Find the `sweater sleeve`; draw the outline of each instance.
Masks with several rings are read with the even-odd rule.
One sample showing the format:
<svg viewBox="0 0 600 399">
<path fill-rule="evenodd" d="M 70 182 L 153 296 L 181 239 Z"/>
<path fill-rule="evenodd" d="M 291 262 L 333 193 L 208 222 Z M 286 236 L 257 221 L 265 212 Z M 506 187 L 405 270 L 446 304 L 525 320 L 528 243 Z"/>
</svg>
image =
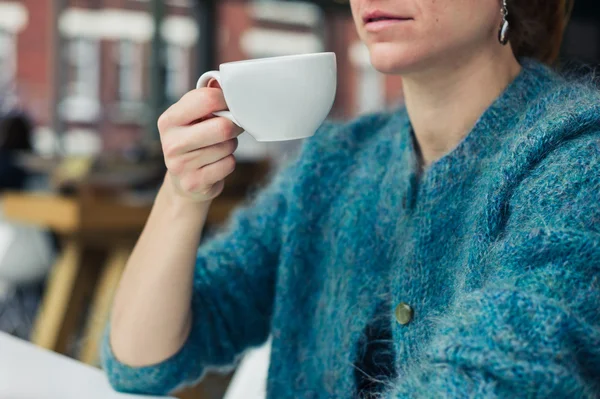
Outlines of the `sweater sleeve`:
<svg viewBox="0 0 600 399">
<path fill-rule="evenodd" d="M 473 264 L 473 270 L 492 270 L 489 276 L 480 276 L 487 282 L 479 289 L 458 295 L 438 323 L 432 339 L 420 362 L 402 370 L 390 398 L 423 398 L 440 397 L 457 398 L 486 397 L 593 398 L 600 390 L 600 247 L 600 141 L 597 133 L 593 139 L 575 140 L 549 155 L 519 186 L 510 202 L 506 229 L 478 266 Z"/>
<path fill-rule="evenodd" d="M 262 344 L 269 336 L 279 255 L 282 250 L 282 230 L 285 226 L 288 202 L 299 174 L 310 168 L 307 154 L 313 140 L 309 139 L 304 144 L 297 160 L 291 162 L 278 173 L 269 184 L 244 206 L 235 211 L 226 225 L 198 249 L 193 283 L 192 312 L 192 328 L 188 338 L 177 354 L 159 364 L 146 367 L 133 368 L 119 362 L 112 353 L 109 341 L 105 336 L 102 352 L 103 365 L 114 388 L 122 392 L 152 394 L 166 394 L 200 379 L 208 368 L 230 367 L 245 349 Z M 327 134 L 325 126 L 314 136 Z"/>
</svg>

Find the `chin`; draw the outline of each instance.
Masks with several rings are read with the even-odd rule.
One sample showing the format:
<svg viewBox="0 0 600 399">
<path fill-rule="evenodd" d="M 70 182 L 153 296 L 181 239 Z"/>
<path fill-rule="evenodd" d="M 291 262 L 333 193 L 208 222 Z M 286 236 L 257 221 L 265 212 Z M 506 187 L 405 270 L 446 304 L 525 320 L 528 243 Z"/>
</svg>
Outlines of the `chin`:
<svg viewBox="0 0 600 399">
<path fill-rule="evenodd" d="M 405 45 L 387 42 L 381 43 L 368 44 L 371 63 L 375 69 L 384 74 L 390 74 L 405 75 L 420 71 L 426 68 L 428 64 L 432 61 L 432 54 L 417 46 Z"/>
</svg>

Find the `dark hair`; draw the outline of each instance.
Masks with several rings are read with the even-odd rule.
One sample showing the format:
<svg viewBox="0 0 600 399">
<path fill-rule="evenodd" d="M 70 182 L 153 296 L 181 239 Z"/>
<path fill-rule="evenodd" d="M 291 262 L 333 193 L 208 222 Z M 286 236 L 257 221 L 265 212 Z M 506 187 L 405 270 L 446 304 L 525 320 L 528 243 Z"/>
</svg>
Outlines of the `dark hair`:
<svg viewBox="0 0 600 399">
<path fill-rule="evenodd" d="M 536 59 L 547 64 L 552 64 L 559 55 L 564 32 L 571 14 L 574 0 L 508 0 L 510 31 L 510 42 L 516 57 L 521 58 L 526 57 Z"/>
</svg>

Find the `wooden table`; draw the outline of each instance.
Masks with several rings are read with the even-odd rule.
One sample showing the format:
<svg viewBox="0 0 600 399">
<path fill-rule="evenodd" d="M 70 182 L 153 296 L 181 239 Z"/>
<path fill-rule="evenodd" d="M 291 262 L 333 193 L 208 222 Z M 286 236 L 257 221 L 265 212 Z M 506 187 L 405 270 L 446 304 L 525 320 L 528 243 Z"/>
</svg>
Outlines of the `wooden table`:
<svg viewBox="0 0 600 399">
<path fill-rule="evenodd" d="M 62 252 L 52 270 L 32 334 L 32 342 L 41 347 L 65 354 L 69 353 L 81 324 L 85 323 L 82 345 L 77 356 L 83 362 L 94 365 L 98 364 L 98 349 L 109 314 L 112 300 L 118 283 L 134 244 L 146 221 L 151 209 L 151 203 L 129 203 L 119 200 L 82 195 L 75 197 L 68 197 L 52 194 L 41 194 L 22 192 L 5 193 L 2 199 L 4 214 L 7 219 L 36 225 L 53 230 L 61 236 Z M 222 198 L 214 202 L 209 213 L 207 223 L 218 224 L 224 221 L 239 201 Z M 88 302 L 90 307 L 87 320 L 82 320 Z"/>
</svg>

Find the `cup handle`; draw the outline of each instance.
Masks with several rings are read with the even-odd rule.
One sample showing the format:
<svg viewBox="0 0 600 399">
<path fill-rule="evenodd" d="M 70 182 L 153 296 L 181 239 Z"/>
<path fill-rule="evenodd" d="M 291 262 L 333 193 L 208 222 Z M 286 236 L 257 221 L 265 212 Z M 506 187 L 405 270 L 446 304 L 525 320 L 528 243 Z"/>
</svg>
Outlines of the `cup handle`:
<svg viewBox="0 0 600 399">
<path fill-rule="evenodd" d="M 223 87 L 221 83 L 221 77 L 219 71 L 208 71 L 201 76 L 198 80 L 196 86 L 197 90 L 199 88 L 207 87 L 210 80 L 214 79 Z M 235 118 L 231 112 L 227 110 L 228 111 L 222 111 L 214 112 L 213 115 L 221 117 L 228 119 L 234 123 L 238 126 L 243 128 Z"/>
</svg>

